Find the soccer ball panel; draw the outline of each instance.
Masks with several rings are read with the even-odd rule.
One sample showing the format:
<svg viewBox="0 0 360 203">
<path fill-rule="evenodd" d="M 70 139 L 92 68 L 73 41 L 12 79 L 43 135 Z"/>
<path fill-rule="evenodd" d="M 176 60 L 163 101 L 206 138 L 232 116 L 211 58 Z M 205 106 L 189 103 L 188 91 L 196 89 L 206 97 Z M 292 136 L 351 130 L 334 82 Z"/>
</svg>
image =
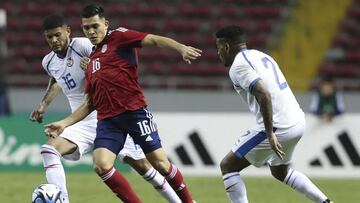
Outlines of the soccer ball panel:
<svg viewBox="0 0 360 203">
<path fill-rule="evenodd" d="M 60 196 L 61 194 L 59 187 L 53 184 L 42 184 L 38 186 L 37 186 L 33 192 L 32 195 L 32 203 L 62 203 Z"/>
</svg>

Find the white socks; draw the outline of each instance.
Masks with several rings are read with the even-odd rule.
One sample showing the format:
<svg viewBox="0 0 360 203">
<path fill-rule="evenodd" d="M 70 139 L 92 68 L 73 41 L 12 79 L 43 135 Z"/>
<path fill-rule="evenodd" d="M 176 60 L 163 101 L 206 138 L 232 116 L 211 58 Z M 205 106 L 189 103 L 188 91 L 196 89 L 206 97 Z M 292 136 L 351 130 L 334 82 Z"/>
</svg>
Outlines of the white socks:
<svg viewBox="0 0 360 203">
<path fill-rule="evenodd" d="M 307 197 L 309 199 L 317 203 L 324 203 L 327 198 L 307 177 L 303 174 L 299 172 L 292 169 L 289 169 L 286 177 L 283 182 L 288 185 L 295 190 L 300 193 Z"/>
<path fill-rule="evenodd" d="M 143 176 L 144 179 L 152 184 L 157 191 L 167 200 L 171 203 L 181 203 L 181 200 L 163 176 L 157 171 L 153 168 L 152 168 L 148 170 Z"/>
<path fill-rule="evenodd" d="M 60 159 L 61 159 L 61 155 L 55 148 L 50 145 L 46 144 L 45 144 L 41 146 L 40 151 L 41 155 L 43 159 L 43 165 L 45 170 L 46 176 L 48 183 L 57 185 L 61 190 L 63 203 L 68 203 L 68 192 L 66 186 L 66 181 L 64 169 Z"/>
<path fill-rule="evenodd" d="M 226 191 L 228 196 L 232 203 L 248 203 L 246 188 L 244 183 L 241 178 L 239 173 L 238 172 L 234 172 L 232 173 L 228 173 L 224 175 L 223 174 L 223 179 Z"/>
<path fill-rule="evenodd" d="M 317 203 L 322 203 L 326 202 L 327 198 L 306 176 L 299 172 L 292 169 L 289 169 L 288 173 L 286 177 L 283 182 L 293 188 L 293 189 L 307 197 L 309 199 Z M 228 196 L 232 203 L 248 203 L 245 185 L 240 176 L 239 172 L 234 172 L 232 173 L 228 173 L 223 175 L 223 179 L 226 191 Z"/>
</svg>

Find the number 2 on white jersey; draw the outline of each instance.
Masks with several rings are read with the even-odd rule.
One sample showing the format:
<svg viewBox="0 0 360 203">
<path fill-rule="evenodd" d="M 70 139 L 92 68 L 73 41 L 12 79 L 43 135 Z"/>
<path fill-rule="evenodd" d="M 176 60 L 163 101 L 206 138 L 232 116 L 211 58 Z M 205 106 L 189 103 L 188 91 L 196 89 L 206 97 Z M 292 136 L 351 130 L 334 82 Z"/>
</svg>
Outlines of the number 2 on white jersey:
<svg viewBox="0 0 360 203">
<path fill-rule="evenodd" d="M 266 57 L 264 57 L 261 59 L 264 65 L 268 70 L 269 66 L 268 64 L 270 63 L 271 65 L 272 70 L 277 83 L 280 89 L 281 90 L 282 90 L 289 86 L 288 85 L 286 81 L 285 81 L 281 83 L 278 75 L 276 69 L 275 65 L 271 62 L 271 60 Z"/>
</svg>

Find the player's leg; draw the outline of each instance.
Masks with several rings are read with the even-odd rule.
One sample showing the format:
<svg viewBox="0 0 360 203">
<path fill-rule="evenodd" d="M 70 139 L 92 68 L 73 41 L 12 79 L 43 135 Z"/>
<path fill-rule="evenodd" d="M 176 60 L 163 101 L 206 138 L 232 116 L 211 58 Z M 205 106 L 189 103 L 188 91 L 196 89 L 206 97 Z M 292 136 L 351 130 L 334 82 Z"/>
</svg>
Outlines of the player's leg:
<svg viewBox="0 0 360 203">
<path fill-rule="evenodd" d="M 124 158 L 124 162 L 128 164 L 135 170 L 147 181 L 151 184 L 152 184 L 155 189 L 169 202 L 172 203 L 181 203 L 181 200 L 166 180 L 157 170 L 153 168 L 149 161 L 146 159 L 141 159 L 137 160 L 133 159 L 127 156 Z"/>
<path fill-rule="evenodd" d="M 268 161 L 272 175 L 278 180 L 286 184 L 292 188 L 296 191 L 315 202 L 322 203 L 328 202 L 327 197 L 303 174 L 293 169 L 289 168 L 294 150 L 304 131 L 305 127 L 305 122 L 302 122 L 297 125 L 291 128 L 285 129 L 278 129 L 276 132 L 278 139 L 282 146 L 285 153 L 282 160 L 275 155 Z"/>
<path fill-rule="evenodd" d="M 163 176 L 156 170 L 153 167 L 147 159 L 146 159 L 144 154 L 139 145 L 136 145 L 131 137 L 127 136 L 124 147 L 120 152 L 118 156 L 120 160 L 128 164 L 147 181 L 169 202 L 172 203 L 181 203 L 181 200 Z"/>
<path fill-rule="evenodd" d="M 124 135 L 121 130 L 116 127 L 116 117 L 109 119 L 103 120 L 98 122 L 94 144 L 93 160 L 94 170 L 101 178 L 104 182 L 117 196 L 121 200 L 126 203 L 140 203 L 140 200 L 132 189 L 128 182 L 122 174 L 113 167 L 116 158 L 119 153 L 123 147 L 126 138 L 126 134 Z"/>
<path fill-rule="evenodd" d="M 62 199 L 64 203 L 68 203 L 68 193 L 66 185 L 66 179 L 64 170 L 63 166 L 61 162 L 61 157 L 64 155 L 69 154 L 73 152 L 77 149 L 77 145 L 70 141 L 62 137 L 58 137 L 54 139 L 50 138 L 47 143 L 41 146 L 40 151 L 43 161 L 43 165 L 45 169 L 45 172 L 48 183 L 54 184 L 58 186 L 61 190 L 62 194 Z"/>
<path fill-rule="evenodd" d="M 186 185 L 182 174 L 178 168 L 174 165 L 170 163 L 163 148 L 159 148 L 151 152 L 147 153 L 146 152 L 146 156 L 149 161 L 156 170 L 157 170 L 163 175 L 180 198 L 182 202 L 188 203 L 192 203 L 194 201 L 193 200 L 188 189 Z"/>
<path fill-rule="evenodd" d="M 226 192 L 231 202 L 236 203 L 248 203 L 246 188 L 244 183 L 241 177 L 239 172 L 250 165 L 249 161 L 245 158 L 240 158 L 235 155 L 234 152 L 230 151 L 223 159 L 220 164 L 221 172 L 222 172 L 223 180 Z"/>
<path fill-rule="evenodd" d="M 151 113 L 146 109 L 139 109 L 139 110 L 128 112 L 124 117 L 124 124 L 128 124 L 123 126 L 129 135 L 133 138 L 135 143 L 141 146 L 142 149 L 146 155 L 146 157 L 153 167 L 164 176 L 168 182 L 178 195 L 183 202 L 188 203 L 192 203 L 193 201 L 191 196 L 184 182 L 183 176 L 179 170 L 172 164 L 169 161 L 164 150 L 162 148 L 156 125 L 152 119 L 153 117 Z M 131 123 L 128 121 L 131 120 Z"/>
<path fill-rule="evenodd" d="M 286 165 L 280 165 L 278 166 L 270 166 L 271 172 L 273 176 L 274 177 L 278 180 L 286 184 L 295 190 L 309 199 L 317 203 L 325 203 L 330 202 L 324 193 L 322 193 L 318 187 L 314 184 L 313 184 L 311 180 L 303 174 L 302 173 L 288 167 L 290 166 Z"/>
<path fill-rule="evenodd" d="M 55 139 L 49 139 L 48 144 L 42 147 L 44 154 L 43 152 L 44 165 L 49 166 L 46 172 L 47 177 L 50 183 L 58 185 L 62 191 L 63 202 L 67 203 L 69 200 L 68 193 L 66 187 L 66 182 L 64 170 L 61 164 L 60 160 L 61 156 L 65 159 L 75 161 L 79 160 L 82 155 L 92 150 L 92 148 L 96 133 L 96 125 L 97 121 L 95 119 L 92 121 L 82 121 L 71 126 L 67 127 L 61 135 Z"/>
<path fill-rule="evenodd" d="M 257 167 L 262 166 L 266 161 L 269 155 L 273 154 L 271 149 L 268 143 L 266 143 L 267 138 L 266 133 L 260 130 L 249 130 L 242 134 L 239 138 L 235 143 L 231 151 L 225 157 L 222 161 L 220 165 L 223 176 L 224 183 L 226 191 L 228 195 L 232 202 L 241 203 L 248 203 L 245 185 L 240 176 L 239 172 L 250 165 L 253 165 Z"/>
<path fill-rule="evenodd" d="M 93 153 L 94 170 L 101 178 L 104 182 L 123 202 L 130 203 L 140 203 L 140 200 L 132 189 L 128 182 L 122 174 L 113 167 L 116 158 L 116 154 L 109 150 L 105 148 L 96 148 Z"/>
</svg>

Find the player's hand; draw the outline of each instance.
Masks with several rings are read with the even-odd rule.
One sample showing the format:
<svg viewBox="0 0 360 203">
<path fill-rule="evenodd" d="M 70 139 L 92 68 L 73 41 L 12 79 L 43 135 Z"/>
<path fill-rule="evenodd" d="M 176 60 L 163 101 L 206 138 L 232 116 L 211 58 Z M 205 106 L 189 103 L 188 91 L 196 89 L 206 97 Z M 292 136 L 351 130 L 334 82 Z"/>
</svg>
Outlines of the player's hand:
<svg viewBox="0 0 360 203">
<path fill-rule="evenodd" d="M 283 156 L 286 154 L 282 151 L 282 147 L 281 145 L 278 141 L 276 135 L 273 133 L 271 133 L 271 134 L 268 138 L 270 145 L 272 149 L 280 159 L 283 159 Z"/>
<path fill-rule="evenodd" d="M 86 57 L 82 57 L 80 63 L 80 65 L 81 69 L 85 71 L 87 68 L 88 63 L 90 62 L 90 58 Z"/>
<path fill-rule="evenodd" d="M 39 104 L 31 113 L 29 118 L 31 121 L 35 121 L 39 123 L 42 123 L 45 111 L 45 106 L 41 104 Z"/>
<path fill-rule="evenodd" d="M 189 64 L 191 64 L 191 60 L 194 60 L 201 56 L 202 50 L 189 46 L 183 45 L 181 48 L 180 52 L 182 56 L 183 60 Z"/>
<path fill-rule="evenodd" d="M 48 124 L 44 126 L 45 128 L 44 132 L 46 136 L 53 138 L 55 138 L 59 136 L 64 130 L 65 129 L 65 125 L 62 121 L 59 121 L 55 122 Z"/>
</svg>

